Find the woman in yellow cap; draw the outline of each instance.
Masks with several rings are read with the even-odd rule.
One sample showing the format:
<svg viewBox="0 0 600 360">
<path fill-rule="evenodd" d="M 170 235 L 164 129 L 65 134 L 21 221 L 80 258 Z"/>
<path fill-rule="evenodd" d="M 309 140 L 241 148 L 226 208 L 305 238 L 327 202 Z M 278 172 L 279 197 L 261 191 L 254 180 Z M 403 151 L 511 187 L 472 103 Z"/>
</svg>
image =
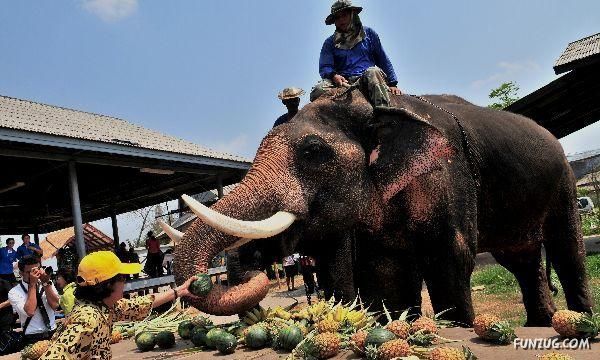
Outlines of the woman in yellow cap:
<svg viewBox="0 0 600 360">
<path fill-rule="evenodd" d="M 107 251 L 100 251 L 85 256 L 79 264 L 75 294 L 77 302 L 70 314 L 65 320 L 64 325 L 53 337 L 48 350 L 42 355 L 41 359 L 111 359 L 110 343 L 112 324 L 116 321 L 136 321 L 141 320 L 148 316 L 152 308 L 174 300 L 178 297 L 191 296 L 188 287 L 197 277 L 192 277 L 183 284 L 171 291 L 128 299 L 123 299 L 123 293 L 125 282 L 125 275 L 136 274 L 141 271 L 141 263 L 122 263 L 114 253 Z"/>
</svg>

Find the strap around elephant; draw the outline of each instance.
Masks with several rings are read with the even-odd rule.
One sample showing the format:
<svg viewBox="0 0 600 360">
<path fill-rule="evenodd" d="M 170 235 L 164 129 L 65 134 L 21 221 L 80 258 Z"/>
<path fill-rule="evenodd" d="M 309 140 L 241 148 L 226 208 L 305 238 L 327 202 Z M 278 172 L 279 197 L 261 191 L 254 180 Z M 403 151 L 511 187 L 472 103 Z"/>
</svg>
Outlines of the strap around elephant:
<svg viewBox="0 0 600 360">
<path fill-rule="evenodd" d="M 476 187 L 480 186 L 479 176 L 476 170 L 475 165 L 475 156 L 472 150 L 472 146 L 469 142 L 466 132 L 459 119 L 455 114 L 443 108 L 421 96 L 415 95 L 409 95 L 420 100 L 450 115 L 455 121 L 461 133 L 461 141 L 464 153 L 465 153 L 470 172 L 472 177 L 475 182 Z"/>
</svg>

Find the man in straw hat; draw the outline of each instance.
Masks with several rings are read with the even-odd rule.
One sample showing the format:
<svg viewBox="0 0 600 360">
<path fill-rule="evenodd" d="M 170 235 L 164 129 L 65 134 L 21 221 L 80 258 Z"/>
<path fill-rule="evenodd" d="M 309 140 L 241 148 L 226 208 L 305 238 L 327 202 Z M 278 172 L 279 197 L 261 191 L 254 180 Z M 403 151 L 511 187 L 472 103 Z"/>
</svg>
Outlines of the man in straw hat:
<svg viewBox="0 0 600 360">
<path fill-rule="evenodd" d="M 351 0 L 337 0 L 332 5 L 331 12 L 325 20 L 326 25 L 335 24 L 335 31 L 333 35 L 326 39 L 321 50 L 319 62 L 319 72 L 322 79 L 311 91 L 310 100 L 313 101 L 333 88 L 360 84 L 374 108 L 383 107 L 388 107 L 390 102 L 390 93 L 394 95 L 400 95 L 401 91 L 397 87 L 397 79 L 392 65 L 381 44 L 378 34 L 370 28 L 363 26 L 359 17 L 362 7 L 353 6 Z"/>
<path fill-rule="evenodd" d="M 289 87 L 282 90 L 278 95 L 278 97 L 287 108 L 288 112 L 280 116 L 274 123 L 273 127 L 280 125 L 289 121 L 298 112 L 300 101 L 300 96 L 304 94 L 304 90 L 294 87 Z"/>
</svg>

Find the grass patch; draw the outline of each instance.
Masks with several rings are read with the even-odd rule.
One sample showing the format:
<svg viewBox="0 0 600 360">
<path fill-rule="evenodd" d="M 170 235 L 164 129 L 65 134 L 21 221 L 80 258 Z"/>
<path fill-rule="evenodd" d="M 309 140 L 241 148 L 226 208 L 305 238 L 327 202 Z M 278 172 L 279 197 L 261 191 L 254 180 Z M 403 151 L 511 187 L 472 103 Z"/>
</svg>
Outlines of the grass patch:
<svg viewBox="0 0 600 360">
<path fill-rule="evenodd" d="M 526 319 L 524 307 L 522 303 L 522 299 L 520 289 L 514 276 L 507 270 L 499 265 L 489 265 L 473 272 L 471 280 L 471 286 L 485 286 L 485 290 L 473 292 L 473 301 L 476 313 L 494 313 L 506 320 L 513 326 L 522 326 Z M 586 257 L 585 265 L 588 276 L 590 293 L 592 297 L 594 311 L 600 312 L 600 254 L 593 254 Z M 553 299 L 557 309 L 566 309 L 567 307 L 563 291 L 554 269 L 552 272 L 552 283 L 559 288 L 559 293 Z"/>
<path fill-rule="evenodd" d="M 484 293 L 489 294 L 497 294 L 512 293 L 519 290 L 518 284 L 516 279 L 510 272 L 500 265 L 490 265 L 474 272 L 473 273 L 471 279 L 471 287 L 485 285 Z"/>
</svg>

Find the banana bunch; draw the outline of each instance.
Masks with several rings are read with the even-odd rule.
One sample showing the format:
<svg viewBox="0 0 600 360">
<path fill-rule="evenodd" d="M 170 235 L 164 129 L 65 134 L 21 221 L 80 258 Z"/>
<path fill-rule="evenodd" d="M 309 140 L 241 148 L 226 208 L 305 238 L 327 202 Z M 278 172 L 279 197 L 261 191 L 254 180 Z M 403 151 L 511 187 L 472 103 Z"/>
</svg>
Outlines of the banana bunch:
<svg viewBox="0 0 600 360">
<path fill-rule="evenodd" d="M 311 318 L 311 316 L 308 310 L 308 308 L 305 308 L 299 311 L 291 313 L 292 319 L 297 320 L 310 320 Z"/>
<path fill-rule="evenodd" d="M 264 321 L 267 317 L 267 311 L 259 305 L 259 306 L 245 312 L 241 317 L 242 321 L 248 325 L 253 325 L 260 322 Z"/>
<path fill-rule="evenodd" d="M 336 321 L 336 322 L 340 323 L 346 319 L 346 317 L 350 310 L 348 308 L 341 305 L 336 305 L 334 309 L 325 316 L 325 319 L 330 320 Z"/>
<path fill-rule="evenodd" d="M 280 306 L 278 306 L 273 309 L 269 309 L 267 314 L 267 318 L 277 318 L 285 320 L 287 320 L 291 319 L 292 315 L 293 314 L 284 309 Z"/>
<path fill-rule="evenodd" d="M 309 320 L 314 321 L 312 322 L 317 322 L 323 318 L 324 316 L 328 314 L 331 309 L 330 308 L 327 302 L 321 301 L 319 301 L 306 309 L 310 317 Z"/>
<path fill-rule="evenodd" d="M 349 322 L 356 329 L 360 329 L 367 325 L 369 321 L 366 311 L 356 310 L 350 310 L 346 315 L 345 320 Z"/>
</svg>

